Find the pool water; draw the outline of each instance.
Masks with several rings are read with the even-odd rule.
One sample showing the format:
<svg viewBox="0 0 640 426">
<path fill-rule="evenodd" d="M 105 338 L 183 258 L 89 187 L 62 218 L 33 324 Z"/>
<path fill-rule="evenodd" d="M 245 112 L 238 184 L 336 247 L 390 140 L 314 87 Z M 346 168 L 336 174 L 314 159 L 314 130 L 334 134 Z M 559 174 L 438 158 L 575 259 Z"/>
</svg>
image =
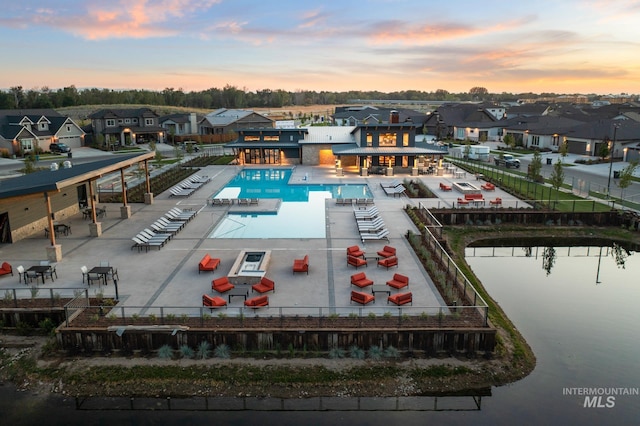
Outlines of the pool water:
<svg viewBox="0 0 640 426">
<path fill-rule="evenodd" d="M 372 198 L 372 194 L 367 185 L 355 184 L 351 185 L 319 184 L 309 185 L 288 183 L 292 173 L 291 169 L 247 169 L 242 171 L 214 196 L 214 198 L 277 198 L 283 200 L 277 214 L 228 214 L 208 237 L 213 238 L 326 238 L 326 228 L 325 199 L 330 198 Z"/>
</svg>

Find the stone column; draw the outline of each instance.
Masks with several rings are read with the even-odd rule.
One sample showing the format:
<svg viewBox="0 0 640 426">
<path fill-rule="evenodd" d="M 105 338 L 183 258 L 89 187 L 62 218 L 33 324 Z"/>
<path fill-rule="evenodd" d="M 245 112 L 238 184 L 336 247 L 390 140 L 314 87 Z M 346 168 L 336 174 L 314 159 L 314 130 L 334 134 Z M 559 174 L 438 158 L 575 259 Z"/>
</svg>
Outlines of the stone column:
<svg viewBox="0 0 640 426">
<path fill-rule="evenodd" d="M 121 206 L 120 209 L 120 215 L 121 219 L 127 219 L 131 217 L 131 207 L 128 205 L 124 206 Z"/>
<path fill-rule="evenodd" d="M 57 244 L 46 247 L 47 256 L 47 260 L 54 263 L 62 260 L 62 255 L 61 246 L 60 244 Z"/>
<path fill-rule="evenodd" d="M 102 227 L 100 222 L 95 222 L 97 223 L 91 223 L 89 224 L 90 232 L 90 236 L 95 237 L 100 237 L 102 233 Z"/>
<path fill-rule="evenodd" d="M 153 193 L 145 193 L 144 196 L 144 203 L 147 204 L 153 204 Z"/>
</svg>

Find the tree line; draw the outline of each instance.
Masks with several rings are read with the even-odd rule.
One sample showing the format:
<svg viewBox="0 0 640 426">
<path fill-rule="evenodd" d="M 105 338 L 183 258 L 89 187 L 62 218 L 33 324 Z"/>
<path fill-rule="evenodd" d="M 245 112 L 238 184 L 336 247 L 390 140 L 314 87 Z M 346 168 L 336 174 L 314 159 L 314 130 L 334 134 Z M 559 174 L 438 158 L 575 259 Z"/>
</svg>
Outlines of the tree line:
<svg viewBox="0 0 640 426">
<path fill-rule="evenodd" d="M 14 86 L 6 90 L 0 90 L 0 109 L 12 109 L 57 108 L 87 105 L 112 104 L 144 104 L 207 109 L 226 108 L 277 108 L 291 106 L 318 105 L 335 105 L 352 103 L 354 99 L 396 100 L 415 101 L 511 101 L 522 98 L 530 98 L 558 96 L 552 93 L 535 94 L 531 93 L 491 93 L 484 87 L 473 87 L 468 92 L 451 93 L 443 89 L 432 91 L 409 90 L 389 92 L 371 91 L 353 91 L 339 92 L 302 90 L 292 91 L 266 89 L 253 91 L 227 84 L 222 88 L 211 88 L 206 90 L 186 92 L 181 89 L 169 88 L 159 91 L 139 89 L 119 90 L 95 88 L 79 89 L 72 85 L 55 90 L 45 87 L 26 90 L 21 86 Z"/>
</svg>

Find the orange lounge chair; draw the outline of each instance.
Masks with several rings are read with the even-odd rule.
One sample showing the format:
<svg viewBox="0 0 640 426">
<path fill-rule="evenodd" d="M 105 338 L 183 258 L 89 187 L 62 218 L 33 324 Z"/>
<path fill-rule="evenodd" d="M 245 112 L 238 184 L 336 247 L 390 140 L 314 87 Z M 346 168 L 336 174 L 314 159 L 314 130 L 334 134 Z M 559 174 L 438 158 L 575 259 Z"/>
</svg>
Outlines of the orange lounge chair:
<svg viewBox="0 0 640 426">
<path fill-rule="evenodd" d="M 365 305 L 375 300 L 375 296 L 372 295 L 367 293 L 356 291 L 352 291 L 350 301 L 352 301 L 360 304 Z"/>
<path fill-rule="evenodd" d="M 385 245 L 382 250 L 377 252 L 378 256 L 385 258 L 391 257 L 396 255 L 396 249 L 393 247 L 386 245 Z"/>
<path fill-rule="evenodd" d="M 359 246 L 355 245 L 353 246 L 347 247 L 347 256 L 362 257 L 364 257 L 365 253 L 365 252 L 360 249 Z"/>
<path fill-rule="evenodd" d="M 309 270 L 309 259 L 308 255 L 305 255 L 303 259 L 296 259 L 294 260 L 293 269 L 293 273 L 300 272 L 306 272 L 308 276 Z"/>
<path fill-rule="evenodd" d="M 364 288 L 368 286 L 373 285 L 373 281 L 367 278 L 365 274 L 366 273 L 360 272 L 362 273 L 358 273 L 351 276 L 351 284 L 356 286 L 360 288 Z"/>
<path fill-rule="evenodd" d="M 347 264 L 350 265 L 354 266 L 356 269 L 361 266 L 368 266 L 367 260 L 349 255 L 348 257 L 347 255 Z"/>
<path fill-rule="evenodd" d="M 391 280 L 387 281 L 386 283 L 387 285 L 396 289 L 401 289 L 405 287 L 408 287 L 409 283 L 409 278 L 406 276 L 396 273 Z"/>
<path fill-rule="evenodd" d="M 234 288 L 235 286 L 228 281 L 228 277 L 225 277 L 227 276 L 212 280 L 212 290 L 222 293 L 226 292 Z"/>
<path fill-rule="evenodd" d="M 397 267 L 398 265 L 398 258 L 394 256 L 378 260 L 378 266 L 383 266 L 387 268 L 388 269 L 391 267 Z"/>
<path fill-rule="evenodd" d="M 399 293 L 389 296 L 387 300 L 387 303 L 391 302 L 399 306 L 409 303 L 412 304 L 412 294 L 413 293 L 410 292 L 406 293 Z"/>
<path fill-rule="evenodd" d="M 502 205 L 502 199 L 499 197 L 498 197 L 494 200 L 489 200 L 490 205 L 496 205 L 494 206 Z"/>
<path fill-rule="evenodd" d="M 220 263 L 220 259 L 216 258 L 211 258 L 209 254 L 206 254 L 201 260 L 198 265 L 199 269 L 199 273 L 203 271 L 210 271 L 212 272 L 216 270 Z"/>
<path fill-rule="evenodd" d="M 469 200 L 468 200 L 458 197 L 457 200 L 458 205 L 467 205 L 469 204 Z"/>
<path fill-rule="evenodd" d="M 3 262 L 0 268 L 0 275 L 4 275 L 9 274 L 13 275 L 13 273 L 12 266 L 7 262 Z"/>
<path fill-rule="evenodd" d="M 267 306 L 269 305 L 269 301 L 268 296 L 264 295 L 263 296 L 259 296 L 248 299 L 244 302 L 244 305 L 250 308 L 258 308 L 262 307 Z"/>
<path fill-rule="evenodd" d="M 224 306 L 227 306 L 227 301 L 222 298 L 217 296 L 213 296 L 213 297 L 205 294 L 202 297 L 203 306 L 211 308 L 211 309 Z"/>
<path fill-rule="evenodd" d="M 260 293 L 265 293 L 271 291 L 275 292 L 275 282 L 265 277 L 262 277 L 261 281 L 258 283 L 252 286 L 252 290 L 257 292 Z"/>
</svg>

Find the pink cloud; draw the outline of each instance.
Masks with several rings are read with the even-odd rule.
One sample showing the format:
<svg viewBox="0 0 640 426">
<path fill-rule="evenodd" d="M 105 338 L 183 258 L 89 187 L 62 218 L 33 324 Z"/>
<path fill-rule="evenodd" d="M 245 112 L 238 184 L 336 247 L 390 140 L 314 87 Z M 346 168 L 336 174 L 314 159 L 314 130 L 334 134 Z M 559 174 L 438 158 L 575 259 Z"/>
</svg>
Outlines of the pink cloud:
<svg viewBox="0 0 640 426">
<path fill-rule="evenodd" d="M 90 40 L 99 40 L 113 38 L 140 38 L 161 37 L 174 35 L 179 31 L 166 24 L 171 20 L 195 14 L 203 10 L 210 8 L 222 0 L 121 0 L 114 4 L 106 4 L 95 2 L 88 4 L 85 15 L 77 15 L 70 17 L 59 17 L 49 10 L 42 10 L 36 15 L 35 22 L 64 30 Z"/>
</svg>

